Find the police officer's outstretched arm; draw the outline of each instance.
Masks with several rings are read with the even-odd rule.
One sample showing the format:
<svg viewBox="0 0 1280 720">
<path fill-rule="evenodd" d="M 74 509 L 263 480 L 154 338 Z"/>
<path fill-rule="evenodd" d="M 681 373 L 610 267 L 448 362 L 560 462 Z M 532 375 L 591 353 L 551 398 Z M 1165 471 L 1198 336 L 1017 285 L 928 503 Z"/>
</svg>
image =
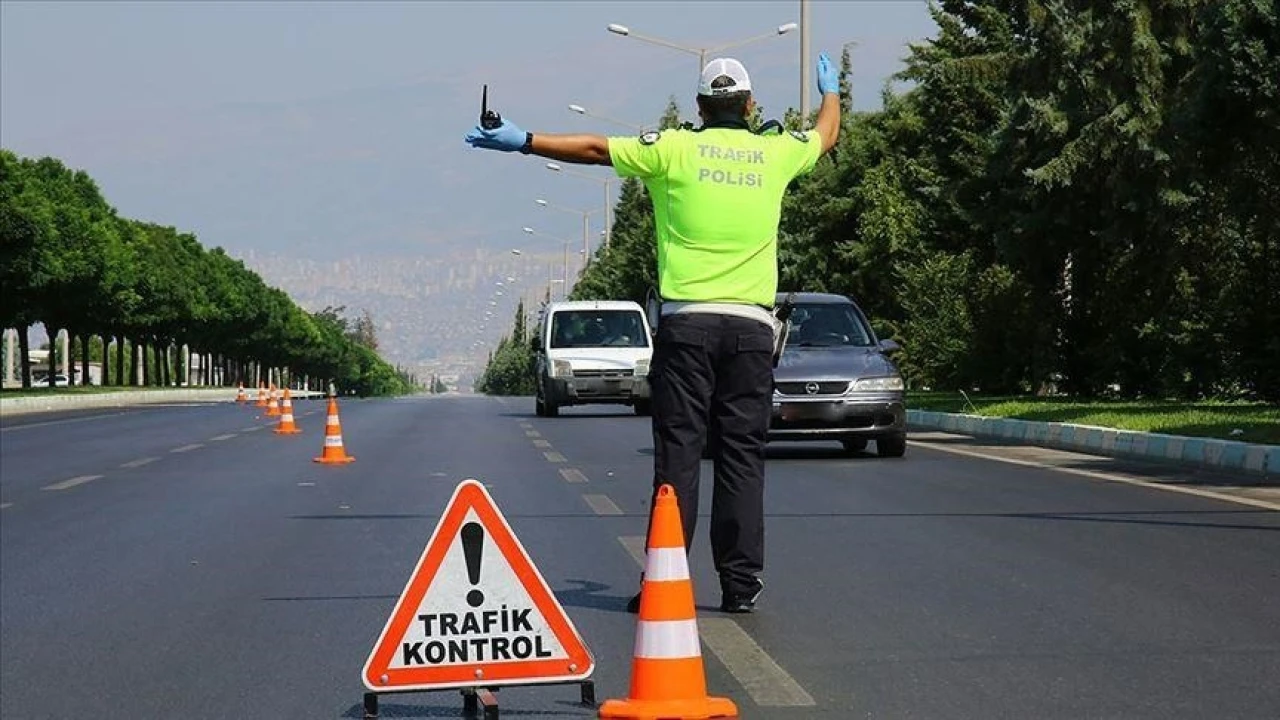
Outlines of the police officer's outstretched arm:
<svg viewBox="0 0 1280 720">
<path fill-rule="evenodd" d="M 465 136 L 465 141 L 473 147 L 509 152 L 518 152 L 537 155 L 568 163 L 608 165 L 612 164 L 609 149 L 608 137 L 592 134 L 554 134 L 526 132 L 509 120 L 503 119 L 499 126 L 492 128 L 486 128 L 478 125 Z"/>
</svg>

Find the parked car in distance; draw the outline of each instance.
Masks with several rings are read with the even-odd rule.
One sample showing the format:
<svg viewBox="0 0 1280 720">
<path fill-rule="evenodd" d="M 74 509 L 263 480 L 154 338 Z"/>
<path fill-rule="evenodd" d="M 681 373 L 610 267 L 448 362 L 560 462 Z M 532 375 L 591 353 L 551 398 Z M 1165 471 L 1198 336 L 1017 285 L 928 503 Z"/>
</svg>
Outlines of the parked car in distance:
<svg viewBox="0 0 1280 720">
<path fill-rule="evenodd" d="M 788 441 L 839 440 L 848 452 L 863 452 L 869 440 L 874 440 L 880 457 L 900 457 L 905 454 L 906 442 L 905 390 L 903 380 L 889 355 L 899 346 L 891 340 L 878 340 L 862 309 L 849 297 L 822 293 L 795 293 L 787 340 L 775 371 L 775 386 L 769 440 Z M 788 293 L 779 293 L 776 303 L 781 304 Z"/>
<path fill-rule="evenodd" d="M 650 413 L 650 395 L 647 377 L 653 349 L 651 333 L 643 308 L 638 303 L 627 301 L 563 301 L 550 304 L 541 314 L 533 337 L 536 375 L 535 413 L 542 417 L 555 417 L 561 407 L 590 404 L 620 404 L 632 406 L 637 416 Z"/>
<path fill-rule="evenodd" d="M 33 388 L 48 387 L 48 373 L 33 374 L 32 379 L 32 384 Z M 56 373 L 54 376 L 54 387 L 67 387 L 70 385 L 68 376 L 63 373 Z"/>
</svg>

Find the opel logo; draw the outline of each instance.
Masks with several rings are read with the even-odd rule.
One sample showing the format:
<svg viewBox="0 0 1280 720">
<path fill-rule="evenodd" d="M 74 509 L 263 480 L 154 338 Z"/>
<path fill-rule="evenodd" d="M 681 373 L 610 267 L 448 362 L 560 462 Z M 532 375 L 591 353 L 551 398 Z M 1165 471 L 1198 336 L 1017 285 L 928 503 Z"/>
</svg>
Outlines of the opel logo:
<svg viewBox="0 0 1280 720">
<path fill-rule="evenodd" d="M 805 390 L 809 395 L 817 394 L 819 390 L 819 385 L 815 382 L 810 382 L 805 385 Z"/>
</svg>

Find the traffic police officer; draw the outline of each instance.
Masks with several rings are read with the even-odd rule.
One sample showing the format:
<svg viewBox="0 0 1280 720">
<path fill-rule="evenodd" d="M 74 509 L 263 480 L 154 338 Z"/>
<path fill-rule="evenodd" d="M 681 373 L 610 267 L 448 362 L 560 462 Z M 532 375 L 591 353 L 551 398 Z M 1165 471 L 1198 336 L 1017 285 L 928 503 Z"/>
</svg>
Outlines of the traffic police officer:
<svg viewBox="0 0 1280 720">
<path fill-rule="evenodd" d="M 814 130 L 767 135 L 751 132 L 747 119 L 755 108 L 749 76 L 741 62 L 726 58 L 712 59 L 703 70 L 696 99 L 702 127 L 648 132 L 634 139 L 593 135 L 528 133 L 505 120 L 496 128 L 475 127 L 465 138 L 474 147 L 536 155 L 564 162 L 612 166 L 620 177 L 638 177 L 649 190 L 655 215 L 659 293 L 663 302 L 650 374 L 656 486 L 669 483 L 676 489 L 688 551 L 692 543 L 698 510 L 700 461 L 709 432 L 715 433 L 711 544 L 722 592 L 722 612 L 751 612 L 763 587 L 764 541 L 763 492 L 766 438 L 772 409 L 774 326 L 772 311 L 778 286 L 777 235 L 783 195 L 792 179 L 812 169 L 820 156 L 835 146 L 840 124 L 837 71 L 824 53 L 817 61 L 817 83 L 822 99 Z M 639 595 L 631 599 L 629 611 L 638 613 Z"/>
</svg>

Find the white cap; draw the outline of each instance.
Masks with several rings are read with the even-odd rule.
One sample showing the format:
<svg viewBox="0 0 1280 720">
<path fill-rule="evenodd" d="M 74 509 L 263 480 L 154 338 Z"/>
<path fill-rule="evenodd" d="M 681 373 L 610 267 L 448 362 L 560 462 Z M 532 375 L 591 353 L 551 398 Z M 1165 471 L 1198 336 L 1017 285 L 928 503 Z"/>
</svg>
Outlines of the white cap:
<svg viewBox="0 0 1280 720">
<path fill-rule="evenodd" d="M 700 81 L 698 94 L 704 96 L 714 96 L 751 90 L 750 81 L 748 74 L 744 66 L 737 60 L 730 58 L 716 58 L 707 63 L 702 72 Z M 730 79 L 733 83 L 720 87 L 712 87 L 713 81 L 723 76 Z"/>
</svg>

